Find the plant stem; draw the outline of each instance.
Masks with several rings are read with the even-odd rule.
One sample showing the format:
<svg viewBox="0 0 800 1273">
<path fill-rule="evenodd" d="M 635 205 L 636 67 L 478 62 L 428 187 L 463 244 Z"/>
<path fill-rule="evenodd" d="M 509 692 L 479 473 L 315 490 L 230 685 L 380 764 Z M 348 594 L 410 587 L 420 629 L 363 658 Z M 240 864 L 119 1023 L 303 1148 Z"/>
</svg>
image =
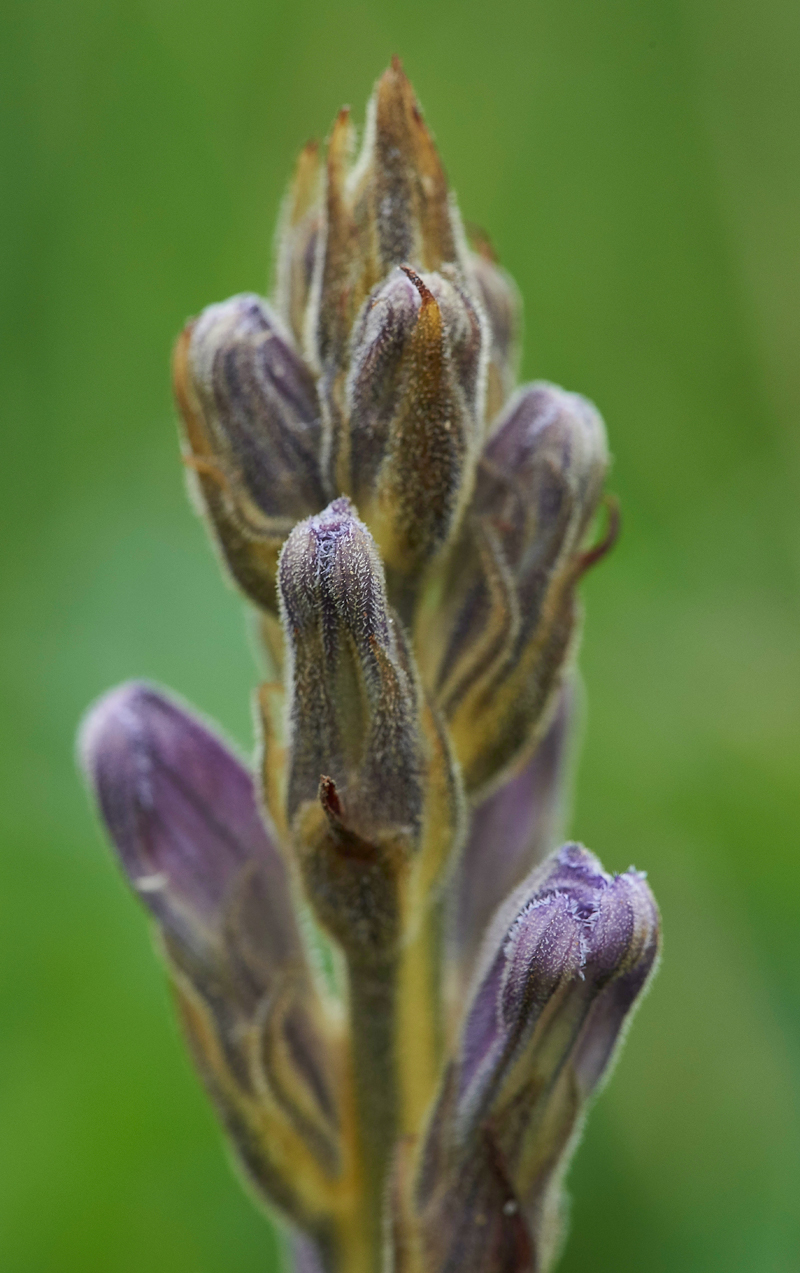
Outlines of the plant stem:
<svg viewBox="0 0 800 1273">
<path fill-rule="evenodd" d="M 380 1273 L 382 1266 L 387 1182 L 399 1136 L 417 1136 L 434 1094 L 439 1072 L 441 1041 L 439 966 L 441 908 L 432 906 L 416 937 L 395 955 L 376 964 L 348 963 L 349 1019 L 355 1102 L 358 1173 L 361 1196 L 357 1229 L 350 1237 L 361 1248 L 357 1266 L 371 1273 Z M 344 1268 L 355 1273 L 356 1258 L 354 1252 L 345 1255 Z"/>
<path fill-rule="evenodd" d="M 358 1146 L 360 1165 L 362 1239 L 366 1238 L 369 1273 L 381 1273 L 383 1240 L 383 1207 L 387 1175 L 398 1131 L 398 1105 L 396 1008 L 397 998 L 398 961 L 395 957 L 371 966 L 353 962 L 349 963 L 349 1018 L 354 1080 Z"/>
<path fill-rule="evenodd" d="M 417 1136 L 434 1095 L 439 1076 L 443 1039 L 440 960 L 441 952 L 442 909 L 439 904 L 430 906 L 417 935 L 402 950 L 399 971 L 397 1011 L 397 1031 L 400 1044 L 397 1049 L 398 1078 L 400 1091 L 400 1135 Z"/>
</svg>

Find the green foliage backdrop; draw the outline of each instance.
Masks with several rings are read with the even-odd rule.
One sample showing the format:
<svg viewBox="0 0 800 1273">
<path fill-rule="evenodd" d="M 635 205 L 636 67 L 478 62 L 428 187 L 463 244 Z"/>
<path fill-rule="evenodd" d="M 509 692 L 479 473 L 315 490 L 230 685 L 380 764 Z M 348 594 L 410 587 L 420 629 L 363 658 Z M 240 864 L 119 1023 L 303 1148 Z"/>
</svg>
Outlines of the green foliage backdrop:
<svg viewBox="0 0 800 1273">
<path fill-rule="evenodd" d="M 800 337 L 800 10 L 794 0 L 411 0 L 401 5 L 362 0 L 5 0 L 1 9 L 2 278 L 3 536 L 0 810 L 0 1267 L 8 1273 L 265 1273 L 277 1267 L 278 1242 L 236 1183 L 178 1037 L 145 920 L 118 876 L 73 770 L 73 730 L 86 703 L 117 680 L 143 674 L 178 689 L 250 746 L 249 694 L 256 679 L 240 603 L 225 585 L 183 493 L 168 382 L 169 347 L 187 315 L 235 290 L 265 290 L 273 222 L 295 151 L 348 101 L 359 111 L 391 52 L 401 53 L 434 128 L 465 215 L 488 228 L 526 297 L 526 370 L 593 396 L 608 420 L 625 529 L 617 551 L 588 581 L 583 667 L 588 690 L 587 732 L 571 829 L 615 868 L 646 867 L 664 912 L 665 961 L 571 1172 L 572 1228 L 562 1273 L 795 1273 L 800 1266 L 800 836 L 800 650 L 798 640 Z"/>
</svg>

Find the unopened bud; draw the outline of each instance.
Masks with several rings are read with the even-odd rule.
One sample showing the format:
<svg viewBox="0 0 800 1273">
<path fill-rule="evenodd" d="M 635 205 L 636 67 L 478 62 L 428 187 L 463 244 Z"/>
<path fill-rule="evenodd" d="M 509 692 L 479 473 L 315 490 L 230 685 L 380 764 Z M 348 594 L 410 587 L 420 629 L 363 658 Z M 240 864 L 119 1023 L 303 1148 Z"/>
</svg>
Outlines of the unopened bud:
<svg viewBox="0 0 800 1273">
<path fill-rule="evenodd" d="M 320 413 L 314 381 L 277 317 L 259 297 L 246 294 L 208 308 L 187 328 L 178 345 L 175 362 L 176 393 L 183 418 L 188 453 L 187 462 L 197 475 L 203 501 L 231 572 L 244 591 L 265 610 L 276 610 L 275 570 L 281 544 L 296 521 L 323 506 L 325 498 L 320 468 Z"/>
<path fill-rule="evenodd" d="M 272 962 L 277 968 L 301 960 L 302 946 L 291 914 L 285 868 L 260 819 L 251 777 L 229 750 L 198 720 L 147 683 L 130 682 L 106 695 L 89 713 L 82 727 L 80 746 L 82 762 L 128 878 L 139 896 L 174 941 L 200 957 L 213 943 L 223 923 L 223 911 L 239 876 L 262 876 L 274 910 L 272 922 L 264 928 L 264 939 L 273 945 Z"/>
<path fill-rule="evenodd" d="M 627 1015 L 653 969 L 658 947 L 658 912 L 644 877 L 633 870 L 616 877 L 607 876 L 594 856 L 575 844 L 565 846 L 524 884 L 496 920 L 486 942 L 472 1002 L 428 1132 L 415 1197 L 427 1268 L 457 1267 L 465 1273 L 504 1273 L 518 1267 L 545 1268 L 555 1239 L 561 1175 L 587 1100 L 609 1064 Z M 510 1252 L 525 1250 L 528 1263 L 513 1264 Z"/>
<path fill-rule="evenodd" d="M 348 500 L 340 497 L 320 514 L 295 527 L 282 552 L 279 575 L 285 627 L 291 646 L 292 707 L 292 759 L 287 799 L 290 818 L 304 801 L 317 799 L 321 773 L 329 776 L 366 833 L 385 824 L 414 828 L 419 820 L 419 780 L 417 754 L 417 690 L 406 666 L 400 631 L 387 606 L 382 566 L 372 538 Z"/>
<path fill-rule="evenodd" d="M 346 391 L 347 440 L 340 458 L 341 484 L 350 489 L 360 512 L 374 534 L 389 575 L 412 581 L 447 539 L 471 493 L 478 450 L 482 441 L 482 327 L 475 306 L 462 286 L 437 274 L 419 275 L 406 266 L 395 270 L 368 301 L 354 335 L 351 368 Z"/>
<path fill-rule="evenodd" d="M 295 1145 L 297 1158 L 317 1180 L 334 1176 L 341 1166 L 330 1039 L 307 966 L 284 862 L 262 823 L 252 780 L 245 768 L 202 723 L 150 686 L 135 682 L 111 692 L 91 710 L 81 731 L 81 759 L 122 865 L 135 891 L 157 920 L 188 1039 L 200 1071 L 226 1123 L 244 1165 L 263 1194 L 305 1221 L 309 1211 L 295 1180 L 284 1177 L 285 1162 L 274 1157 L 275 1144 Z"/>
<path fill-rule="evenodd" d="M 301 854 L 310 893 L 321 903 L 323 920 L 345 944 L 355 940 L 374 946 L 395 940 L 397 922 L 395 891 L 397 869 L 413 849 L 419 834 L 423 802 L 422 756 L 417 689 L 407 661 L 402 635 L 387 606 L 382 566 L 371 537 L 348 500 L 340 497 L 321 514 L 296 526 L 281 555 L 279 578 L 285 630 L 290 650 L 290 748 L 286 803 L 290 824 L 300 818 Z M 364 892 L 364 875 L 372 877 L 370 897 Z"/>
<path fill-rule="evenodd" d="M 403 631 L 387 603 L 383 570 L 372 537 L 344 496 L 320 513 L 295 527 L 282 552 L 279 575 L 283 621 L 289 649 L 290 724 L 285 805 L 306 888 L 320 919 L 353 958 L 378 958 L 395 949 L 419 923 L 461 834 L 463 812 L 460 789 L 446 737 L 421 693 Z"/>
<path fill-rule="evenodd" d="M 603 422 L 587 400 L 549 385 L 536 384 L 521 391 L 509 404 L 479 463 L 475 493 L 464 533 L 450 553 L 442 589 L 442 609 L 419 635 L 418 644 L 428 656 L 423 671 L 448 721 L 469 792 L 482 791 L 515 760 L 536 744 L 563 676 L 576 625 L 575 585 L 597 553 L 583 553 L 582 544 L 599 502 L 608 460 Z"/>
</svg>

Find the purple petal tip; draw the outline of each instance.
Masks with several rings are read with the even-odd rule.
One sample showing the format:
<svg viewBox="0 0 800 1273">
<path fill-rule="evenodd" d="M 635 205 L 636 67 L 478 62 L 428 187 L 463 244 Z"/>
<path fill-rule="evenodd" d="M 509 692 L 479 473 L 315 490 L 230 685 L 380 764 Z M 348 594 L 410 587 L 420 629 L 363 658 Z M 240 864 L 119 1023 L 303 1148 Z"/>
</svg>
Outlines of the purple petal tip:
<svg viewBox="0 0 800 1273">
<path fill-rule="evenodd" d="M 168 928 L 182 931 L 188 919 L 214 922 L 232 877 L 251 859 L 274 871 L 278 860 L 261 820 L 252 779 L 246 768 L 210 730 L 186 710 L 145 682 L 129 682 L 108 693 L 91 708 L 81 727 L 78 744 L 80 761 L 129 879 L 146 904 Z"/>
</svg>

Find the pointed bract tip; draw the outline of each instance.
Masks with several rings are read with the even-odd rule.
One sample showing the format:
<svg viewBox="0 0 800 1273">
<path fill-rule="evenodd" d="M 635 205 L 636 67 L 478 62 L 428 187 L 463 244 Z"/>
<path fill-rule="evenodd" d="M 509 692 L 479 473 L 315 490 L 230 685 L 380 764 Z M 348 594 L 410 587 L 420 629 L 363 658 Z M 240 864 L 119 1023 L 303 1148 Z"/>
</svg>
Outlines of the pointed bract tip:
<svg viewBox="0 0 800 1273">
<path fill-rule="evenodd" d="M 404 264 L 400 266 L 401 271 L 407 276 L 417 290 L 421 299 L 423 308 L 433 305 L 438 308 L 438 304 L 435 297 L 422 278 L 409 266 Z"/>
<path fill-rule="evenodd" d="M 404 68 L 401 58 L 396 54 L 391 57 L 389 65 L 378 79 L 376 87 L 378 94 L 409 94 L 414 98 L 414 90 Z"/>
</svg>

